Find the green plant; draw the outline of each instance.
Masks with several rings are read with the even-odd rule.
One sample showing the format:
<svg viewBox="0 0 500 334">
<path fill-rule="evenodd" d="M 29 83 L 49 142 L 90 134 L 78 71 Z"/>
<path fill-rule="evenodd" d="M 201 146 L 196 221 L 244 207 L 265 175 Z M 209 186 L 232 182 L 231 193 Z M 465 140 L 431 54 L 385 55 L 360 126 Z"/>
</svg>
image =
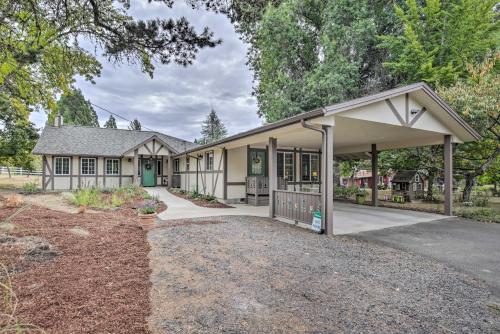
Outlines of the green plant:
<svg viewBox="0 0 500 334">
<path fill-rule="evenodd" d="M 126 203 L 125 202 L 125 201 L 120 195 L 116 194 L 112 194 L 111 199 L 111 206 L 114 207 L 119 207 Z"/>
<path fill-rule="evenodd" d="M 489 195 L 487 190 L 483 189 L 478 189 L 472 193 L 470 200 L 473 204 L 473 206 L 480 207 L 487 207 L 488 205 L 489 199 Z"/>
<path fill-rule="evenodd" d="M 74 194 L 74 198 L 73 201 L 75 205 L 79 206 L 94 207 L 101 208 L 105 206 L 102 200 L 101 192 L 95 188 L 85 188 L 77 190 Z"/>
<path fill-rule="evenodd" d="M 22 188 L 24 193 L 29 193 L 27 194 L 34 193 L 35 193 L 39 191 L 38 184 L 37 182 L 33 181 L 29 182 L 28 182 L 24 184 L 23 184 Z"/>
<path fill-rule="evenodd" d="M 500 211 L 492 208 L 480 207 L 457 207 L 454 211 L 455 215 L 470 219 L 488 222 L 500 223 Z"/>
<path fill-rule="evenodd" d="M 190 190 L 187 194 L 188 197 L 194 199 L 200 198 L 203 196 L 200 193 L 195 190 L 191 191 Z"/>
<path fill-rule="evenodd" d="M 215 196 L 211 195 L 207 194 L 209 195 L 205 195 L 201 196 L 202 199 L 210 202 L 217 202 L 217 198 Z"/>
<path fill-rule="evenodd" d="M 156 213 L 156 208 L 153 206 L 146 206 L 138 208 L 138 212 L 141 214 L 152 214 Z"/>
</svg>

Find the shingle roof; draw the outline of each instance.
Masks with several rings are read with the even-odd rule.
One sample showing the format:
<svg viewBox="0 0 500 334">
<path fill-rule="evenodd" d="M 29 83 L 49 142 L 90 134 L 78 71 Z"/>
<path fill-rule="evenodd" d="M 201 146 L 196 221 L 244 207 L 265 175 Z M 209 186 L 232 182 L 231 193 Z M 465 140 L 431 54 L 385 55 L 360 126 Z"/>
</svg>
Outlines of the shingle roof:
<svg viewBox="0 0 500 334">
<path fill-rule="evenodd" d="M 168 145 L 177 153 L 183 152 L 197 146 L 196 144 L 180 139 L 157 132 L 117 129 L 65 125 L 61 127 L 46 126 L 43 130 L 41 135 L 33 151 L 34 154 L 65 155 L 81 155 L 104 156 L 120 156 L 140 144 L 155 136 Z"/>
<path fill-rule="evenodd" d="M 415 170 L 405 170 L 403 171 L 398 171 L 394 176 L 392 180 L 392 182 L 411 182 L 416 174 L 419 173 Z"/>
</svg>

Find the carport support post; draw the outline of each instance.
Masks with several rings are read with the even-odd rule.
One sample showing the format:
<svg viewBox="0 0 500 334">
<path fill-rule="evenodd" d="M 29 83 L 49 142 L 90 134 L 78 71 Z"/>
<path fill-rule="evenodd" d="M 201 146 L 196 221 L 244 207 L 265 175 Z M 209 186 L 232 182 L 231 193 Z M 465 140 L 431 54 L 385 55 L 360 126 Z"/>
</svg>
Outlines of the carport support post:
<svg viewBox="0 0 500 334">
<path fill-rule="evenodd" d="M 269 165 L 268 176 L 269 180 L 268 184 L 269 192 L 269 214 L 270 218 L 274 218 L 274 191 L 277 190 L 278 183 L 277 180 L 277 139 L 270 137 L 269 142 L 268 151 L 269 149 L 268 157 Z"/>
<path fill-rule="evenodd" d="M 334 186 L 334 160 L 333 143 L 334 127 L 323 125 L 323 131 L 324 129 L 322 148 L 322 168 L 321 179 L 322 201 L 322 216 L 324 233 L 327 235 L 333 235 L 333 198 L 334 192 L 333 188 Z"/>
<path fill-rule="evenodd" d="M 167 169 L 168 187 L 169 189 L 173 187 L 173 160 L 171 154 L 173 153 L 169 152 Z"/>
<path fill-rule="evenodd" d="M 371 158 L 372 178 L 372 182 L 371 186 L 372 190 L 372 205 L 376 207 L 377 207 L 379 203 L 378 202 L 378 153 L 376 144 L 372 144 L 371 149 Z"/>
<path fill-rule="evenodd" d="M 452 196 L 453 190 L 453 180 L 452 173 L 453 167 L 452 152 L 452 148 L 451 135 L 445 135 L 444 138 L 444 188 L 445 192 L 444 201 L 444 215 L 451 216 L 453 212 L 452 203 L 453 205 L 453 200 Z"/>
</svg>

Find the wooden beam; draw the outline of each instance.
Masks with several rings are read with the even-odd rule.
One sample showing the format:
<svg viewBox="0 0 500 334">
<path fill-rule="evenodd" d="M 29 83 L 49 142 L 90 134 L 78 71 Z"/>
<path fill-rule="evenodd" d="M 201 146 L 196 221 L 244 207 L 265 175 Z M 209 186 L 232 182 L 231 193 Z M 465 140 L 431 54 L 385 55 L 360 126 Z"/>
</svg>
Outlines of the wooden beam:
<svg viewBox="0 0 500 334">
<path fill-rule="evenodd" d="M 453 212 L 453 174 L 452 176 L 453 170 L 453 163 L 452 148 L 451 135 L 445 135 L 444 138 L 444 186 L 445 190 L 444 209 L 444 214 L 448 216 L 452 216 Z"/>
<path fill-rule="evenodd" d="M 223 151 L 223 157 L 224 161 L 223 166 L 223 199 L 226 200 L 227 200 L 227 196 L 228 176 L 228 158 L 227 160 L 228 152 L 227 150 L 224 146 Z"/>
<path fill-rule="evenodd" d="M 73 188 L 73 156 L 71 156 L 70 159 L 70 190 L 74 189 Z"/>
<path fill-rule="evenodd" d="M 122 185 L 122 159 L 124 159 L 120 157 L 119 160 L 119 187 L 123 186 Z"/>
<path fill-rule="evenodd" d="M 46 156 L 44 155 L 42 155 L 42 190 L 46 190 L 45 179 L 46 181 Z"/>
<path fill-rule="evenodd" d="M 139 162 L 138 150 L 137 147 L 134 151 L 134 155 L 133 164 L 134 162 L 133 171 L 133 183 L 137 185 L 139 182 L 138 174 Z"/>
<path fill-rule="evenodd" d="M 52 156 L 52 169 L 54 172 L 54 173 L 50 173 L 52 174 L 51 180 L 52 178 L 51 183 L 51 189 L 54 190 L 54 185 L 55 177 L 54 179 L 55 173 L 55 169 L 54 163 L 55 159 L 53 155 Z"/>
<path fill-rule="evenodd" d="M 377 145 L 372 143 L 371 148 L 371 157 L 372 179 L 372 206 L 376 207 L 379 205 L 378 200 L 378 156 Z"/>
<path fill-rule="evenodd" d="M 333 235 L 333 202 L 334 192 L 333 188 L 334 178 L 334 153 L 333 149 L 334 139 L 333 141 L 334 133 L 334 127 L 324 125 L 323 129 L 325 132 L 323 140 L 322 155 L 323 157 L 322 162 L 323 170 L 321 174 L 322 186 L 324 192 L 322 196 L 323 200 L 322 206 L 323 210 L 322 215 L 324 233 L 329 236 Z"/>
<path fill-rule="evenodd" d="M 409 95 L 407 92 L 405 95 L 405 124 L 408 125 L 410 120 L 409 100 Z"/>
<path fill-rule="evenodd" d="M 277 174 L 277 139 L 271 137 L 269 138 L 268 153 L 268 159 L 269 163 L 268 174 L 269 183 L 268 181 L 269 193 L 269 214 L 270 218 L 274 218 L 274 191 L 278 189 Z"/>
<path fill-rule="evenodd" d="M 426 109 L 424 106 L 413 118 L 409 123 L 408 126 L 411 127 L 416 123 L 421 116 L 425 113 Z"/>
<path fill-rule="evenodd" d="M 386 104 L 387 104 L 393 113 L 401 124 L 402 126 L 406 126 L 406 124 L 405 122 L 393 104 L 390 99 L 385 99 Z"/>
</svg>

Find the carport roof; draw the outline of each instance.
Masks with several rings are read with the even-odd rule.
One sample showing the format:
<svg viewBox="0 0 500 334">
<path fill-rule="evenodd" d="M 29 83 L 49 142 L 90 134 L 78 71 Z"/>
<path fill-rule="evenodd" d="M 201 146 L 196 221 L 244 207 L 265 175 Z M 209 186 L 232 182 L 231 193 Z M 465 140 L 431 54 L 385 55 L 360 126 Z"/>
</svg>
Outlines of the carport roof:
<svg viewBox="0 0 500 334">
<path fill-rule="evenodd" d="M 309 121 L 336 115 L 351 110 L 410 93 L 417 95 L 428 103 L 432 105 L 433 109 L 438 110 L 442 116 L 446 124 L 460 131 L 462 140 L 467 141 L 479 140 L 482 137 L 469 125 L 438 96 L 427 84 L 421 82 L 393 89 L 363 97 L 343 102 L 330 105 L 323 108 L 318 108 L 311 111 L 302 113 L 286 119 L 259 127 L 237 134 L 228 137 L 218 141 L 189 149 L 184 152 L 177 154 L 180 155 L 200 151 L 214 147 L 221 147 L 229 143 L 268 132 L 274 132 L 278 129 L 289 126 L 300 124 L 302 120 Z M 348 157 L 349 159 L 349 155 L 356 155 L 365 154 L 360 151 L 348 153 L 344 152 L 338 154 Z"/>
</svg>

